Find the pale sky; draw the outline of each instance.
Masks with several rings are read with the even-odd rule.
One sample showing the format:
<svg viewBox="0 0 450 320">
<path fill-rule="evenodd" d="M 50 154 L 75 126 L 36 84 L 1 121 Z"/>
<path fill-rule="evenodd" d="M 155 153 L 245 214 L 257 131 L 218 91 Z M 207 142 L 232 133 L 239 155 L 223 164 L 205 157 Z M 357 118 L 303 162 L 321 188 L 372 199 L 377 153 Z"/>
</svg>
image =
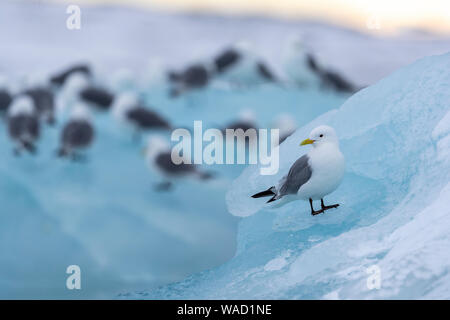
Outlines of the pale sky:
<svg viewBox="0 0 450 320">
<path fill-rule="evenodd" d="M 191 10 L 235 14 L 261 14 L 270 16 L 318 18 L 340 24 L 376 32 L 391 32 L 406 27 L 427 29 L 440 32 L 450 33 L 450 0 L 74 0 L 69 2 L 73 4 L 80 4 L 111 3 L 165 8 L 175 10 Z"/>
</svg>

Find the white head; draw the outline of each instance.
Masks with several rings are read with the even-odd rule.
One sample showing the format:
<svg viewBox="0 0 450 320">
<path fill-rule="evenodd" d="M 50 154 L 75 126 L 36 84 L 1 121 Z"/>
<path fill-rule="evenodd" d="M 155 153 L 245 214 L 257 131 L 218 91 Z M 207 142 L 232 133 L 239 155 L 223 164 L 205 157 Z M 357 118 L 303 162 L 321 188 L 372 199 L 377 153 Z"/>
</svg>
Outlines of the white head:
<svg viewBox="0 0 450 320">
<path fill-rule="evenodd" d="M 235 46 L 235 48 L 241 51 L 245 52 L 250 51 L 252 50 L 252 46 L 250 42 L 245 40 L 241 40 L 241 41 L 236 42 L 234 46 Z"/>
<path fill-rule="evenodd" d="M 136 95 L 132 93 L 128 92 L 126 92 L 117 96 L 114 100 L 112 108 L 113 115 L 118 118 L 122 118 L 126 112 L 138 104 L 138 99 Z"/>
<path fill-rule="evenodd" d="M 335 131 L 332 127 L 324 125 L 320 125 L 322 126 L 317 127 L 311 131 L 311 132 L 308 139 L 304 140 L 300 145 L 304 145 L 311 144 L 315 147 L 316 147 L 327 144 L 339 145 L 339 143 L 337 135 Z"/>
<path fill-rule="evenodd" d="M 35 112 L 33 100 L 28 96 L 24 95 L 21 95 L 14 99 L 11 105 L 8 110 L 8 116 L 12 117 L 15 116 L 22 114 L 23 115 L 31 115 Z"/>
<path fill-rule="evenodd" d="M 73 108 L 71 112 L 70 119 L 73 120 L 79 120 L 90 121 L 91 119 L 91 115 L 90 111 L 87 106 L 86 106 L 80 102 L 77 102 Z"/>
<path fill-rule="evenodd" d="M 156 156 L 162 152 L 166 152 L 170 150 L 170 145 L 167 140 L 163 137 L 159 135 L 153 135 L 148 138 L 147 146 L 143 149 L 145 156 L 148 161 L 153 161 L 156 157 Z"/>
<path fill-rule="evenodd" d="M 274 125 L 274 127 L 279 129 L 281 134 L 282 133 L 292 132 L 297 129 L 297 125 L 294 118 L 290 115 L 286 113 L 283 113 L 276 118 Z"/>
<path fill-rule="evenodd" d="M 154 86 L 159 84 L 164 83 L 165 78 L 166 74 L 165 72 L 166 68 L 165 68 L 161 59 L 157 58 L 152 58 L 148 61 L 144 77 L 144 86 Z"/>
<path fill-rule="evenodd" d="M 122 68 L 113 73 L 111 83 L 112 88 L 117 91 L 131 90 L 132 89 L 136 87 L 135 81 L 135 77 L 133 73 L 130 69 L 124 68 Z"/>
<path fill-rule="evenodd" d="M 66 94 L 76 95 L 77 94 L 84 88 L 89 85 L 89 80 L 87 76 L 83 73 L 81 72 L 77 72 L 71 75 L 70 75 L 66 82 L 65 81 L 64 87 L 63 89 Z"/>
<path fill-rule="evenodd" d="M 235 44 L 234 43 L 234 48 L 242 55 L 244 59 L 248 59 L 250 61 L 257 59 L 258 55 L 257 55 L 255 50 L 250 42 L 246 41 L 240 41 Z"/>
<path fill-rule="evenodd" d="M 252 122 L 253 122 L 257 119 L 256 118 L 254 111 L 250 109 L 245 109 L 241 111 L 238 116 L 241 121 Z"/>
</svg>

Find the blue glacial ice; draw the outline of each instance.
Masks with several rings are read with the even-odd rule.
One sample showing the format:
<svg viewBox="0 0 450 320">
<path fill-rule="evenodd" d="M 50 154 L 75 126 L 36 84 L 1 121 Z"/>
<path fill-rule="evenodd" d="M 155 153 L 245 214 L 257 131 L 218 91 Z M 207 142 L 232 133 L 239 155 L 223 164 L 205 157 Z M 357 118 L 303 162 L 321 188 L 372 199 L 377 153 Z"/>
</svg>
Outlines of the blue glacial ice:
<svg viewBox="0 0 450 320">
<path fill-rule="evenodd" d="M 450 104 L 450 54 L 424 58 L 399 70 L 384 79 L 352 96 L 343 105 L 320 116 L 300 128 L 280 146 L 281 164 L 279 174 L 272 176 L 261 176 L 257 166 L 248 167 L 233 183 L 226 196 L 228 209 L 234 215 L 243 217 L 239 224 L 236 255 L 231 260 L 219 267 L 192 276 L 181 282 L 138 293 L 123 293 L 120 298 L 161 298 L 250 299 L 259 298 L 306 299 L 435 298 L 450 299 Z M 328 124 L 336 129 L 340 138 L 341 148 L 346 157 L 346 174 L 343 183 L 337 191 L 328 197 L 328 201 L 341 203 L 341 207 L 318 216 L 311 216 L 307 202 L 294 202 L 275 210 L 265 208 L 263 199 L 251 199 L 250 195 L 273 184 L 306 149 L 297 146 L 318 124 Z M 380 273 L 381 289 L 369 289 L 368 282 L 374 265 Z"/>
<path fill-rule="evenodd" d="M 245 165 L 227 166 L 215 166 L 205 169 L 217 172 L 217 178 L 207 183 L 189 180 L 179 181 L 172 192 L 162 193 L 154 191 L 154 185 L 160 182 L 148 169 L 141 152 L 145 140 L 138 142 L 109 114 L 98 114 L 94 117 L 96 140 L 87 155 L 87 163 L 72 163 L 59 160 L 55 156 L 62 120 L 54 127 L 45 127 L 38 145 L 38 154 L 35 158 L 27 155 L 17 158 L 12 154 L 12 145 L 8 138 L 5 124 L 1 122 L 0 144 L 3 156 L 0 161 L 0 202 L 2 206 L 0 217 L 0 298 L 100 298 L 111 297 L 124 290 L 141 290 L 184 279 L 187 275 L 220 265 L 231 258 L 236 248 L 237 218 L 228 213 L 224 196 L 233 179 L 240 174 Z M 270 105 L 278 104 L 278 110 L 294 115 L 297 124 L 302 125 L 319 115 L 342 103 L 346 96 L 316 90 L 302 91 L 274 86 L 262 86 L 243 91 L 232 92 L 213 86 L 200 94 L 174 100 L 167 97 L 167 88 L 156 88 L 147 92 L 147 103 L 171 121 L 175 127 L 193 127 L 193 120 L 203 120 L 204 128 L 222 126 L 236 118 L 243 108 L 266 111 L 259 112 L 256 120 L 263 128 L 271 125 Z M 76 292 L 65 289 L 66 267 L 73 264 L 79 265 L 82 272 L 82 290 Z M 306 110 L 300 114 L 298 108 Z"/>
</svg>

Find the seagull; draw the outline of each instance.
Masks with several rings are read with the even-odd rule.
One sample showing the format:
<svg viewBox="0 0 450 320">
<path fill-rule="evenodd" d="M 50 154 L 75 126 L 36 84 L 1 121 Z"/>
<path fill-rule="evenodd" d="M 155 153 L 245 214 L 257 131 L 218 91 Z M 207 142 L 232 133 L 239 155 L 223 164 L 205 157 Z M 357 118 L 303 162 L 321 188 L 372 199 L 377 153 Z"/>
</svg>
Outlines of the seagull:
<svg viewBox="0 0 450 320">
<path fill-rule="evenodd" d="M 94 85 L 90 85 L 80 90 L 79 95 L 80 99 L 91 106 L 98 110 L 109 110 L 114 100 L 114 95 L 108 89 L 98 86 Z"/>
<path fill-rule="evenodd" d="M 213 63 L 215 67 L 215 71 L 219 74 L 225 72 L 230 68 L 231 68 L 237 64 L 242 58 L 241 54 L 240 54 L 236 48 L 227 48 L 222 52 L 214 58 Z"/>
<path fill-rule="evenodd" d="M 58 157 L 69 157 L 73 160 L 80 159 L 80 155 L 78 152 L 90 146 L 94 138 L 94 128 L 92 124 L 91 117 L 88 108 L 79 103 L 74 108 L 70 116 L 70 120 L 66 123 L 62 131 L 60 140 L 61 140 L 58 152 Z"/>
<path fill-rule="evenodd" d="M 242 85 L 257 84 L 263 82 L 278 82 L 277 78 L 267 65 L 255 52 L 250 44 L 246 42 L 239 42 L 234 45 L 226 49 L 212 60 L 212 64 L 215 75 L 220 78 L 233 84 Z"/>
<path fill-rule="evenodd" d="M 171 126 L 168 121 L 154 111 L 143 106 L 135 95 L 131 93 L 123 93 L 115 99 L 112 109 L 113 116 L 123 123 L 134 129 L 136 137 L 140 137 L 141 132 L 152 130 L 170 130 Z"/>
<path fill-rule="evenodd" d="M 64 106 L 60 108 L 70 108 L 78 101 L 82 101 L 92 108 L 99 110 L 108 110 L 111 106 L 115 96 L 107 89 L 94 84 L 92 84 L 90 77 L 82 72 L 72 72 L 65 81 L 60 97 L 62 101 L 59 103 Z"/>
<path fill-rule="evenodd" d="M 36 148 L 34 144 L 40 135 L 40 129 L 39 120 L 31 98 L 23 95 L 19 95 L 13 101 L 8 111 L 8 129 L 11 139 L 15 142 L 16 146 L 13 153 L 17 156 L 21 154 L 22 150 L 25 150 L 33 154 L 36 152 Z"/>
<path fill-rule="evenodd" d="M 230 129 L 235 130 L 241 129 L 245 132 L 249 129 L 255 129 L 258 127 L 256 123 L 256 117 L 254 113 L 251 109 L 243 109 L 239 114 L 237 119 L 227 124 L 225 128 L 221 129 L 225 134 L 226 130 L 226 129 Z"/>
<path fill-rule="evenodd" d="M 343 179 L 345 167 L 345 162 L 344 157 L 339 148 L 339 143 L 338 138 L 334 129 L 328 126 L 322 125 L 312 130 L 308 139 L 306 139 L 299 145 L 312 145 L 313 147 L 307 154 L 297 159 L 291 167 L 287 175 L 280 180 L 277 186 L 272 186 L 266 190 L 253 195 L 252 198 L 271 197 L 266 203 L 278 201 L 278 206 L 284 205 L 285 203 L 296 200 L 309 200 L 312 215 L 316 215 L 324 212 L 329 209 L 336 208 L 340 205 L 336 204 L 326 206 L 322 198 L 337 189 Z M 313 206 L 313 200 L 321 200 L 321 209 L 316 211 Z"/>
<path fill-rule="evenodd" d="M 89 77 L 93 74 L 90 68 L 87 64 L 78 64 L 70 67 L 65 70 L 60 72 L 61 73 L 56 74 L 50 78 L 50 82 L 54 85 L 58 87 L 60 87 L 64 85 L 66 81 L 70 78 L 70 76 L 76 73 L 81 73 Z"/>
<path fill-rule="evenodd" d="M 168 191 L 172 186 L 171 180 L 189 177 L 197 178 L 201 180 L 207 180 L 213 177 L 212 173 L 200 171 L 196 165 L 188 163 L 184 161 L 179 164 L 175 164 L 172 159 L 172 155 L 169 143 L 161 136 L 154 135 L 149 137 L 147 145 L 143 150 L 148 166 L 155 174 L 166 181 L 156 185 L 156 190 L 161 191 Z"/>
<path fill-rule="evenodd" d="M 34 87 L 30 87 L 21 93 L 28 96 L 33 100 L 36 111 L 39 117 L 44 120 L 47 124 L 52 125 L 55 123 L 55 110 L 54 95 L 52 91 L 49 87 L 45 86 L 38 86 Z"/>
<path fill-rule="evenodd" d="M 283 52 L 283 65 L 286 74 L 291 81 L 300 86 L 311 86 L 318 85 L 321 77 L 320 74 L 319 67 L 316 60 L 306 46 L 302 37 L 295 36 L 288 39 L 288 40 Z"/>
<path fill-rule="evenodd" d="M 320 84 L 322 87 L 329 88 L 338 92 L 353 93 L 359 89 L 342 75 L 320 62 L 317 56 L 314 56 L 312 52 L 306 48 L 303 39 L 299 37 L 295 37 L 289 41 L 284 53 L 284 68 L 289 78 L 299 85 L 304 86 L 304 85 L 308 86 Z"/>
<path fill-rule="evenodd" d="M 257 140 L 251 137 L 257 137 L 257 131 L 258 127 L 255 114 L 252 109 L 244 109 L 239 113 L 238 118 L 230 122 L 221 130 L 223 135 L 227 136 L 227 130 L 233 130 L 236 137 L 238 143 L 244 144 L 245 147 L 254 146 Z M 248 144 L 245 143 L 248 139 Z"/>
<path fill-rule="evenodd" d="M 194 64 L 188 67 L 184 70 L 180 72 L 174 72 L 172 71 L 168 73 L 168 78 L 172 85 L 170 93 L 170 97 L 177 97 L 184 93 L 197 89 L 201 89 L 207 86 L 210 80 L 211 74 L 209 67 L 205 65 L 200 63 L 198 64 Z"/>
<path fill-rule="evenodd" d="M 273 126 L 273 128 L 278 129 L 279 129 L 280 138 L 279 139 L 279 144 L 280 144 L 285 141 L 288 137 L 296 131 L 297 127 L 295 120 L 291 115 L 287 114 L 282 114 L 277 117 Z"/>
</svg>

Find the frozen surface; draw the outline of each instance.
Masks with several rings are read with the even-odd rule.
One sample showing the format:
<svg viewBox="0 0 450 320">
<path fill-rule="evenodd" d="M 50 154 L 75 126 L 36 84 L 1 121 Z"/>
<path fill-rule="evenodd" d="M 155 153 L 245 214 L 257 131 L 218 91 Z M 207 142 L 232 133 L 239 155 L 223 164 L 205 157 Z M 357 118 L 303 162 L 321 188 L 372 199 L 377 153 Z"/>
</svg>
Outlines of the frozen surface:
<svg viewBox="0 0 450 320">
<path fill-rule="evenodd" d="M 381 34 L 371 35 L 315 21 L 291 21 L 254 17 L 226 17 L 195 14 L 176 14 L 114 6 L 81 6 L 81 30 L 73 31 L 66 29 L 66 5 L 50 5 L 43 1 L 2 0 L 0 4 L 0 20 L 5 27 L 0 29 L 1 48 L 0 53 L 0 72 L 27 73 L 31 70 L 45 72 L 71 63 L 75 60 L 86 60 L 95 62 L 99 71 L 107 71 L 119 67 L 128 67 L 136 71 L 144 69 L 150 60 L 159 61 L 164 65 L 176 68 L 181 67 L 186 63 L 207 58 L 233 43 L 240 41 L 249 41 L 257 52 L 281 75 L 285 45 L 292 36 L 302 36 L 306 46 L 319 56 L 322 63 L 344 74 L 352 81 L 361 86 L 371 84 L 398 68 L 409 64 L 423 56 L 448 52 L 450 37 L 416 32 L 412 32 L 386 37 Z"/>
<path fill-rule="evenodd" d="M 448 118 L 450 95 L 450 54 L 425 58 L 396 72 L 353 96 L 339 108 L 328 112 L 299 129 L 281 145 L 282 166 L 278 176 L 260 176 L 257 167 L 249 167 L 234 182 L 227 195 L 228 208 L 232 213 L 246 217 L 239 223 L 238 248 L 235 258 L 220 267 L 191 277 L 182 282 L 151 291 L 122 295 L 135 298 L 193 298 L 248 299 L 257 298 L 312 299 L 429 298 L 450 299 L 450 210 L 449 206 L 450 188 L 449 125 Z M 317 216 L 311 216 L 307 202 L 294 202 L 276 210 L 265 210 L 262 199 L 249 199 L 249 195 L 274 183 L 305 150 L 297 145 L 317 124 L 327 124 L 336 128 L 347 162 L 346 175 L 340 188 L 328 197 L 328 201 L 342 203 L 339 209 Z M 370 290 L 367 284 L 372 266 L 378 266 L 381 278 L 381 288 Z"/>
<path fill-rule="evenodd" d="M 1 276 L 0 297 L 11 298 L 95 298 L 110 297 L 126 288 L 139 290 L 183 279 L 190 274 L 220 265 L 232 257 L 236 248 L 237 219 L 228 213 L 224 196 L 232 181 L 243 169 L 245 165 L 212 166 L 203 169 L 215 172 L 217 178 L 207 182 L 186 179 L 177 182 L 173 191 L 166 193 L 156 192 L 154 186 L 161 181 L 149 171 L 140 152 L 146 140 L 139 142 L 109 114 L 95 114 L 96 139 L 85 163 L 70 163 L 56 158 L 55 153 L 63 120 L 53 128 L 45 127 L 38 145 L 38 155 L 34 157 L 27 155 L 17 158 L 12 154 L 12 145 L 7 136 L 6 123 L 1 122 L 0 146 L 2 154 L 0 161 L 0 202 L 2 206 L 0 217 L 0 272 Z M 172 100 L 167 97 L 167 89 L 152 93 L 148 103 L 172 121 L 175 126 L 192 127 L 194 120 L 203 120 L 204 128 L 217 127 L 235 119 L 243 106 L 264 109 L 255 120 L 263 127 L 270 126 L 270 106 L 277 102 L 280 111 L 297 114 L 296 122 L 300 125 L 344 101 L 344 96 L 314 91 L 287 90 L 276 86 L 269 86 L 233 93 L 213 88 L 186 100 Z M 80 265 L 83 276 L 83 288 L 79 293 L 65 289 L 66 267 L 72 264 Z M 295 111 L 305 106 L 310 107 L 300 115 Z"/>
</svg>

